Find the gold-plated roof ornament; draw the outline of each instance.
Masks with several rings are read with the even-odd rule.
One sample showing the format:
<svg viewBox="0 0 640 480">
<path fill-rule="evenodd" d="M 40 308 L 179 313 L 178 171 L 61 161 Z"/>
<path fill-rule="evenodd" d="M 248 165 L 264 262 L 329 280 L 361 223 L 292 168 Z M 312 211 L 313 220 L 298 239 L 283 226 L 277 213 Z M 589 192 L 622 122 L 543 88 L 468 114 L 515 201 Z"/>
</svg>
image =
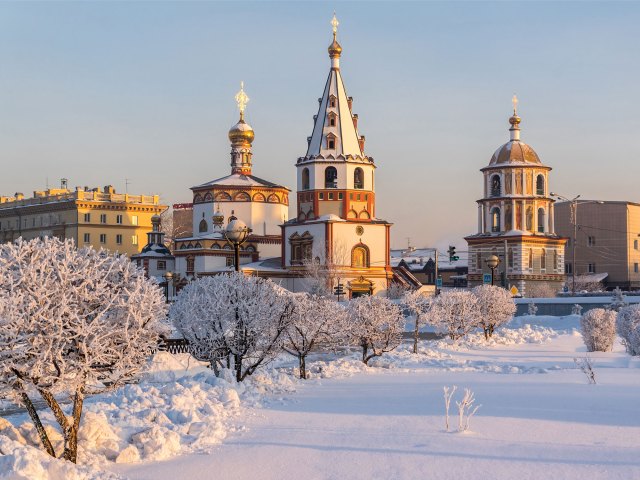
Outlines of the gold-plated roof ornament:
<svg viewBox="0 0 640 480">
<path fill-rule="evenodd" d="M 517 115 L 517 111 L 518 99 L 515 93 L 514 94 L 512 98 L 513 112 L 514 115 Z"/>
<path fill-rule="evenodd" d="M 249 99 L 248 95 L 244 92 L 244 82 L 241 82 L 241 87 L 239 92 L 235 96 L 240 116 L 239 122 L 231 128 L 228 135 L 232 144 L 240 146 L 250 146 L 254 139 L 254 132 L 251 126 L 244 121 L 244 112 Z"/>
<path fill-rule="evenodd" d="M 241 120 L 243 120 L 245 108 L 250 99 L 247 95 L 244 90 L 244 83 L 242 80 L 240 83 L 241 87 L 239 92 L 235 95 L 235 99 L 240 113 Z"/>
<path fill-rule="evenodd" d="M 331 22 L 333 34 L 333 41 L 329 47 L 328 50 L 330 58 L 339 58 L 343 49 L 337 41 L 337 28 L 339 24 L 334 10 L 334 14 Z"/>
<path fill-rule="evenodd" d="M 512 126 L 512 128 L 519 128 L 518 125 L 520 124 L 521 120 L 520 118 L 517 114 L 517 108 L 519 101 L 515 93 L 512 98 L 513 111 L 513 115 L 509 118 L 509 122 Z"/>
</svg>

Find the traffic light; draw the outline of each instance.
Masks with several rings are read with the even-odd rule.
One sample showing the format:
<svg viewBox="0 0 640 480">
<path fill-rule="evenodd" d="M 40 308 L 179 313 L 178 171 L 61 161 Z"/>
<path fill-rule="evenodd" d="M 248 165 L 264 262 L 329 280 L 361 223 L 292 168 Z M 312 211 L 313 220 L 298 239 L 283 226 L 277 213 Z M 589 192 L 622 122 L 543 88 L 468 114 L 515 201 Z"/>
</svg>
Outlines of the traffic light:
<svg viewBox="0 0 640 480">
<path fill-rule="evenodd" d="M 460 257 L 456 256 L 455 246 L 449 246 L 448 251 L 449 257 L 449 261 L 451 262 L 459 260 L 459 258 Z"/>
</svg>

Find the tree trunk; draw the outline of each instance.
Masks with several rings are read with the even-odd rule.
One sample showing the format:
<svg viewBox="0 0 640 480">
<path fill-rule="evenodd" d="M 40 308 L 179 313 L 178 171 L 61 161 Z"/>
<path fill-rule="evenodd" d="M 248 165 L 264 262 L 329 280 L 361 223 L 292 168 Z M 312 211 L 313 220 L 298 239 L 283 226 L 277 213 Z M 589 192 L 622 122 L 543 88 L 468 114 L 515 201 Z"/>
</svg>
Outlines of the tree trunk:
<svg viewBox="0 0 640 480">
<path fill-rule="evenodd" d="M 306 357 L 302 355 L 298 355 L 299 362 L 299 366 L 300 378 L 303 379 L 307 379 L 306 370 Z"/>
<path fill-rule="evenodd" d="M 416 315 L 415 322 L 414 336 L 413 353 L 416 354 L 418 353 L 418 348 L 419 328 L 419 317 L 420 316 Z"/>
<path fill-rule="evenodd" d="M 240 383 L 243 379 L 242 372 L 242 357 L 239 355 L 234 355 L 234 365 L 236 373 L 236 381 Z"/>
<path fill-rule="evenodd" d="M 367 354 L 368 349 L 366 344 L 363 344 L 362 347 L 363 348 L 362 359 L 363 363 L 367 364 L 367 358 L 366 360 Z"/>
<path fill-rule="evenodd" d="M 55 458 L 56 456 L 55 452 L 42 423 L 35 407 L 30 399 L 24 390 L 20 387 L 19 391 L 22 401 L 29 415 L 35 426 L 45 451 L 51 456 Z"/>
<path fill-rule="evenodd" d="M 84 394 L 83 389 L 81 386 L 76 392 L 74 397 L 72 417 L 73 415 L 73 423 L 69 426 L 65 436 L 65 448 L 63 458 L 73 463 L 77 463 L 77 444 L 78 434 L 81 418 L 84 399 Z"/>
</svg>

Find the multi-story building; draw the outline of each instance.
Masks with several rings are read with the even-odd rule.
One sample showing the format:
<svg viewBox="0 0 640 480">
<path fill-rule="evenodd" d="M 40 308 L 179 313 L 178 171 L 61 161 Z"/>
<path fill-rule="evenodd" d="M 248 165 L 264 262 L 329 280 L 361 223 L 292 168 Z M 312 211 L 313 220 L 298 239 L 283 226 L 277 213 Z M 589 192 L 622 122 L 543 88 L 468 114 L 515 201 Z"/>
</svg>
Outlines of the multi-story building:
<svg viewBox="0 0 640 480">
<path fill-rule="evenodd" d="M 575 230 L 576 238 L 574 243 L 574 218 L 571 214 L 572 202 L 560 202 L 556 204 L 556 230 L 559 235 L 570 238 L 566 250 L 565 271 L 570 279 L 574 274 L 584 280 L 591 278 L 603 281 L 608 288 L 640 289 L 640 204 L 623 201 L 608 201 L 578 200 L 574 204 L 576 209 L 575 222 Z"/>
<path fill-rule="evenodd" d="M 17 193 L 12 197 L 0 196 L 0 241 L 5 242 L 13 241 L 21 237 L 27 240 L 46 236 L 64 239 L 72 238 L 78 246 L 92 246 L 96 249 L 104 248 L 110 251 L 130 255 L 138 253 L 145 242 L 147 232 L 152 230 L 151 218 L 163 212 L 168 207 L 160 204 L 158 196 L 118 194 L 112 186 L 106 186 L 101 192 L 99 188 L 91 189 L 76 186 L 75 192 L 65 188 L 35 191 L 32 198 L 25 198 L 23 194 Z"/>
</svg>

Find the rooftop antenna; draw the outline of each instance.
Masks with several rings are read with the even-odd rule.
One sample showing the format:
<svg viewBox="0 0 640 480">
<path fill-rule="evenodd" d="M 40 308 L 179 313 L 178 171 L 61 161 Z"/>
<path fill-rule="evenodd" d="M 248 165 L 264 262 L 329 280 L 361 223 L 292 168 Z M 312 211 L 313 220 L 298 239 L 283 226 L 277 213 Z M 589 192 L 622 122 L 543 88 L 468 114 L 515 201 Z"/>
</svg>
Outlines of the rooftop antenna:
<svg viewBox="0 0 640 480">
<path fill-rule="evenodd" d="M 125 193 L 128 194 L 128 187 L 130 183 L 129 179 L 125 178 Z"/>
</svg>

